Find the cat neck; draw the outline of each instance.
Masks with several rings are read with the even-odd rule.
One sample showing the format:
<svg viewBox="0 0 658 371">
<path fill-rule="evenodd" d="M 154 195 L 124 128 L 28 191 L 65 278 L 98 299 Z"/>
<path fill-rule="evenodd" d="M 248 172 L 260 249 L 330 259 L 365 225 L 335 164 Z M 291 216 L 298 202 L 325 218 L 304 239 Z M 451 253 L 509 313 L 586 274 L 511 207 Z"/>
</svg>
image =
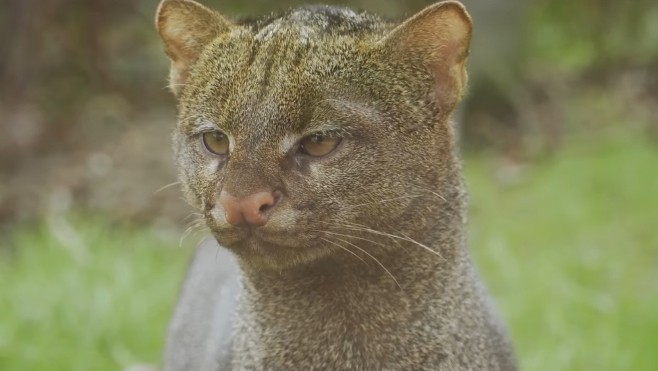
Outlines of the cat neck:
<svg viewBox="0 0 658 371">
<path fill-rule="evenodd" d="M 389 245 L 387 249 L 371 250 L 372 258 L 362 255 L 363 261 L 348 253 L 338 253 L 307 266 L 281 271 L 261 269 L 241 263 L 243 289 L 237 310 L 234 352 L 236 364 L 273 369 L 311 369 L 319 363 L 329 369 L 410 369 L 407 365 L 435 364 L 439 349 L 411 339 L 433 339 L 450 336 L 454 328 L 459 328 L 460 316 L 469 316 L 468 312 L 479 306 L 472 267 L 464 243 L 462 222 L 450 223 L 437 223 L 426 238 Z"/>
<path fill-rule="evenodd" d="M 435 208 L 431 218 L 426 214 L 423 228 L 394 240 L 385 236 L 369 237 L 375 244 L 364 254 L 355 255 L 340 250 L 309 265 L 283 270 L 263 269 L 240 261 L 243 288 L 236 312 L 234 351 L 236 364 L 273 369 L 312 369 L 319 364 L 326 365 L 326 369 L 410 369 L 408 365 L 426 365 L 429 370 L 437 361 L 438 349 L 433 341 L 431 346 L 411 339 L 433 339 L 452 336 L 451 331 L 461 326 L 462 318 L 469 318 L 470 312 L 481 308 L 475 277 L 465 243 L 465 197 L 457 195 L 449 206 L 447 201 Z"/>
</svg>

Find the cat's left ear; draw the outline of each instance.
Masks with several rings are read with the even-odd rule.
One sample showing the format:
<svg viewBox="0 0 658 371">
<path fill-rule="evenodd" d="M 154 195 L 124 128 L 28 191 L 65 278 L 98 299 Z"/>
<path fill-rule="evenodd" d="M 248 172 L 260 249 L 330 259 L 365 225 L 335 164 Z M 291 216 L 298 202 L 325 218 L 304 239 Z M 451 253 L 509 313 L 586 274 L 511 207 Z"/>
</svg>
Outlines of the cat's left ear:
<svg viewBox="0 0 658 371">
<path fill-rule="evenodd" d="M 161 37 L 164 44 L 166 53 L 171 59 L 170 79 L 170 88 L 176 96 L 187 80 L 191 68 L 207 45 L 217 37 L 224 33 L 230 32 L 235 26 L 220 14 L 192 0 L 162 0 L 156 12 L 156 28 Z"/>
<path fill-rule="evenodd" d="M 405 21 L 394 29 L 377 44 L 407 63 L 419 63 L 429 70 L 435 80 L 435 86 L 433 92 L 441 105 L 452 109 L 461 98 L 467 85 L 467 75 L 465 66 L 470 46 L 472 31 L 472 23 L 471 18 L 462 4 L 455 1 L 445 1 L 427 7 Z"/>
</svg>

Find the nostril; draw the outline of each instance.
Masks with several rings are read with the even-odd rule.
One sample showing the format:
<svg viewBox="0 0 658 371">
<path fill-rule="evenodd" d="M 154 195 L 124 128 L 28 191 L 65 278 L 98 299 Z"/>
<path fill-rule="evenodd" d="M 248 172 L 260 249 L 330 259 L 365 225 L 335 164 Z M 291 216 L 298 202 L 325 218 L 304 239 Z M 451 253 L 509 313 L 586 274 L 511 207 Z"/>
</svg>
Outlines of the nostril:
<svg viewBox="0 0 658 371">
<path fill-rule="evenodd" d="M 263 213 L 265 212 L 273 206 L 273 204 L 264 204 L 260 206 L 259 211 L 259 212 Z"/>
<path fill-rule="evenodd" d="M 220 202 L 224 208 L 226 219 L 229 224 L 237 226 L 244 223 L 255 226 L 261 226 L 266 224 L 273 209 L 282 198 L 282 193 L 277 190 L 269 192 L 258 192 L 246 197 L 238 199 L 223 191 L 220 196 Z"/>
<path fill-rule="evenodd" d="M 276 205 L 277 205 L 280 200 L 282 196 L 281 192 L 277 190 L 274 190 L 265 200 L 264 199 L 262 204 L 259 208 L 259 212 L 261 213 L 265 213 Z"/>
</svg>

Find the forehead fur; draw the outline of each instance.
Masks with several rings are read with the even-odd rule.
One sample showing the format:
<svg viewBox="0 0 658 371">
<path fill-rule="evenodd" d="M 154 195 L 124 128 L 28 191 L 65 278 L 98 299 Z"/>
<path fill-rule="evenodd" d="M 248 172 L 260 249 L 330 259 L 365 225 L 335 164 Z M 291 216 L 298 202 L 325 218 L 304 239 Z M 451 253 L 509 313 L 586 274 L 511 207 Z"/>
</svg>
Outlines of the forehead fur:
<svg viewBox="0 0 658 371">
<path fill-rule="evenodd" d="M 295 29 L 301 33 L 307 33 L 319 35 L 351 35 L 375 31 L 381 28 L 382 23 L 386 23 L 379 17 L 363 12 L 358 13 L 350 9 L 323 5 L 310 5 L 289 10 L 284 13 L 273 14 L 258 19 L 244 20 L 239 23 L 247 27 L 256 34 L 256 38 L 266 38 L 287 30 Z"/>
<path fill-rule="evenodd" d="M 206 114 L 207 118 L 232 134 L 248 129 L 251 139 L 288 132 L 301 132 L 308 122 L 317 102 L 333 97 L 337 91 L 327 94 L 327 77 L 354 64 L 356 58 L 360 57 L 357 45 L 363 41 L 372 43 L 381 38 L 389 26 L 380 19 L 367 13 L 357 13 L 349 9 L 326 6 L 307 6 L 253 20 L 238 21 L 240 27 L 209 44 L 193 71 L 189 86 L 180 103 L 184 111 L 191 110 Z M 182 112 L 186 117 L 189 112 Z"/>
</svg>

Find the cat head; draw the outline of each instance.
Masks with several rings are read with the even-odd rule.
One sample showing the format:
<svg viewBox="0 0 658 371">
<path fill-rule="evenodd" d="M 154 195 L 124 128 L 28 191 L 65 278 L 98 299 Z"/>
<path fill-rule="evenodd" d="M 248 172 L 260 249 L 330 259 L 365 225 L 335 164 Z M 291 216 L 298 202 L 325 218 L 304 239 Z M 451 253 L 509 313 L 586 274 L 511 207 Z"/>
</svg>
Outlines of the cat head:
<svg viewBox="0 0 658 371">
<path fill-rule="evenodd" d="M 429 227 L 437 212 L 438 199 L 453 190 L 459 176 L 454 153 L 454 137 L 449 119 L 466 86 L 465 64 L 471 37 L 471 21 L 463 6 L 455 2 L 437 3 L 396 25 L 366 13 L 356 13 L 348 9 L 324 6 L 303 7 L 250 22 L 235 22 L 191 0 L 164 0 L 157 11 L 156 25 L 171 61 L 170 86 L 178 100 L 179 122 L 174 134 L 174 149 L 186 198 L 203 213 L 207 224 L 219 242 L 249 263 L 280 269 L 313 261 L 357 246 L 366 250 L 384 247 L 355 240 L 360 228 L 380 232 L 369 240 L 392 233 L 410 235 Z"/>
</svg>

